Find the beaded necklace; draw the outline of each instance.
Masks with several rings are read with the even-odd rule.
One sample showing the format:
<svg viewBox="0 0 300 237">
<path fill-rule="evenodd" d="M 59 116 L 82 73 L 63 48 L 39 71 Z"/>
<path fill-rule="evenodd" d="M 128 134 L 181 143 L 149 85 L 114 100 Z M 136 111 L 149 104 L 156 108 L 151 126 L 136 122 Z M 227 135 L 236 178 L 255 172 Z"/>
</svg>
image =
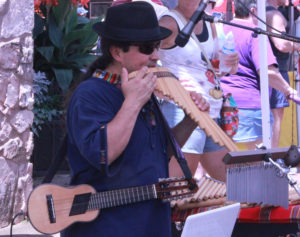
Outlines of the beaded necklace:
<svg viewBox="0 0 300 237">
<path fill-rule="evenodd" d="M 119 89 L 121 85 L 121 80 L 120 75 L 111 73 L 98 69 L 93 73 L 93 77 L 94 77 L 105 80 L 106 81 L 117 86 Z"/>
<path fill-rule="evenodd" d="M 116 87 L 120 89 L 121 87 L 121 79 L 120 75 L 111 73 L 98 69 L 93 73 L 93 77 L 94 77 L 105 80 L 106 81 L 111 84 L 115 85 Z M 146 103 L 143 107 L 141 111 L 141 113 L 143 117 L 147 122 L 153 129 L 156 125 L 156 121 L 154 111 L 154 105 L 151 99 L 150 101 Z"/>
</svg>

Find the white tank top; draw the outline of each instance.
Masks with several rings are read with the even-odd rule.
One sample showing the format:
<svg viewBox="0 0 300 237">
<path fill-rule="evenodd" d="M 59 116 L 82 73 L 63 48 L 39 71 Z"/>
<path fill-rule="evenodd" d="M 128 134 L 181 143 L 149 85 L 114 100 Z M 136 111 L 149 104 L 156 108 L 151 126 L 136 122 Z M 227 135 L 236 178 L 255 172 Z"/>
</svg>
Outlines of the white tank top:
<svg viewBox="0 0 300 237">
<path fill-rule="evenodd" d="M 209 90 L 214 88 L 215 84 L 214 80 L 208 79 L 207 74 L 212 72 L 207 72 L 206 62 L 202 60 L 201 54 L 201 50 L 198 45 L 193 37 L 190 37 L 189 41 L 183 48 L 178 46 L 170 49 L 159 49 L 159 55 L 162 66 L 167 68 L 174 74 L 178 77 L 182 85 L 189 91 L 194 91 L 201 94 L 207 101 L 210 105 L 210 116 L 213 118 L 219 118 L 220 110 L 222 106 L 222 99 L 216 99 L 209 95 Z M 207 28 L 209 37 L 207 41 L 201 43 L 202 47 L 205 51 L 209 58 L 212 56 L 214 49 L 214 41 L 213 37 L 210 23 L 206 23 Z M 178 25 L 180 30 L 184 27 L 184 24 L 178 16 L 174 12 L 170 11 L 163 16 L 169 16 L 175 19 Z"/>
</svg>

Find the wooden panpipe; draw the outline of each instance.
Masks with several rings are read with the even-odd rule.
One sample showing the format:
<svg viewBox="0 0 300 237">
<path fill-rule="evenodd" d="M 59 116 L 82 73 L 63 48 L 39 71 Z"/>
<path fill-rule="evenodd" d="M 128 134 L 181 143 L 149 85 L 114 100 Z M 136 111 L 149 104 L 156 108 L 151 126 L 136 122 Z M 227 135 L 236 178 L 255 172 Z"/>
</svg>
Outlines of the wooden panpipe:
<svg viewBox="0 0 300 237">
<path fill-rule="evenodd" d="M 186 209 L 204 207 L 223 205 L 225 204 L 226 200 L 226 186 L 224 182 L 218 181 L 209 177 L 205 176 L 203 176 L 197 183 L 199 188 L 197 192 L 193 195 L 189 197 L 175 201 L 171 201 L 171 206 L 180 209 Z"/>
<path fill-rule="evenodd" d="M 181 84 L 178 80 L 168 69 L 161 67 L 157 67 L 153 68 L 149 68 L 149 73 L 152 72 L 157 76 L 157 84 L 156 91 L 171 100 L 175 102 L 178 106 L 182 108 L 187 115 L 194 121 L 198 124 L 199 127 L 205 131 L 206 135 L 212 138 L 214 142 L 221 146 L 225 146 L 229 151 L 238 151 L 237 147 L 230 137 L 228 137 L 209 115 L 207 112 L 200 111 L 197 106 L 191 98 L 189 93 Z M 137 72 L 133 72 L 129 74 L 129 79 L 134 77 Z"/>
</svg>

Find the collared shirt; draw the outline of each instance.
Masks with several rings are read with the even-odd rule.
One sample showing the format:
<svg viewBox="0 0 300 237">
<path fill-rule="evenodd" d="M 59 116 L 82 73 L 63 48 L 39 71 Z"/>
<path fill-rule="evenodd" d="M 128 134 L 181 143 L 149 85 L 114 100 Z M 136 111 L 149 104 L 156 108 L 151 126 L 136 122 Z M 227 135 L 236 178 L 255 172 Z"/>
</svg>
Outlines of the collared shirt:
<svg viewBox="0 0 300 237">
<path fill-rule="evenodd" d="M 157 183 L 159 178 L 163 178 L 168 177 L 168 158 L 166 148 L 167 144 L 162 123 L 158 120 L 156 126 L 151 126 L 141 111 L 138 116 L 131 136 L 127 146 L 120 156 L 110 165 L 103 168 L 103 164 L 100 163 L 100 147 L 101 139 L 99 127 L 108 124 L 115 116 L 121 107 L 124 100 L 121 90 L 114 85 L 98 78 L 90 78 L 84 82 L 76 89 L 70 102 L 67 117 L 68 145 L 68 154 L 69 162 L 72 173 L 72 185 L 84 184 L 88 184 L 94 187 L 98 191 L 102 191 L 118 189 L 130 187 L 147 185 Z M 170 226 L 171 222 L 170 211 L 170 207 L 168 203 L 164 203 L 159 200 L 152 200 L 129 205 L 105 209 L 101 210 L 99 215 L 95 221 L 84 223 L 78 223 L 73 225 L 64 232 L 62 236 L 70 236 L 74 237 L 79 236 L 114 236 L 134 236 L 138 237 L 143 236 L 171 236 Z M 156 117 L 158 111 L 154 111 Z"/>
</svg>

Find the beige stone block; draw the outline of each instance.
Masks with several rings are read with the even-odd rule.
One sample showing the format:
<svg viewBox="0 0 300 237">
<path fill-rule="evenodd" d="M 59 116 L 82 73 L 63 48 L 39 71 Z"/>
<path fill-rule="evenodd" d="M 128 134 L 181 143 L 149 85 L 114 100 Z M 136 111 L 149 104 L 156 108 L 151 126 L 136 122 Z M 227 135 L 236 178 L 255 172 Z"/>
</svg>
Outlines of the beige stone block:
<svg viewBox="0 0 300 237">
<path fill-rule="evenodd" d="M 26 153 L 31 154 L 33 150 L 34 146 L 33 132 L 29 131 L 27 131 L 28 133 L 28 137 L 26 133 L 26 136 L 27 138 L 24 143 L 25 143 L 25 149 Z M 29 157 L 30 159 L 30 156 Z"/>
<path fill-rule="evenodd" d="M 20 53 L 20 45 L 16 43 L 7 43 L 3 45 L 1 45 L 0 50 L 0 55 L 5 55 L 5 57 L 0 57 L 0 66 L 4 69 L 17 69 L 17 68 L 19 64 L 21 51 Z"/>
<path fill-rule="evenodd" d="M 4 106 L 7 107 L 11 108 L 15 107 L 15 106 L 19 100 L 18 96 L 19 94 L 19 84 L 15 82 L 11 82 L 13 83 L 9 83 L 7 87 L 6 100 L 5 98 Z"/>
<path fill-rule="evenodd" d="M 33 119 L 34 115 L 32 111 L 28 110 L 22 110 L 24 111 L 19 111 L 10 121 L 10 123 L 17 131 L 20 135 L 22 133 L 32 125 L 33 121 Z"/>
<path fill-rule="evenodd" d="M 3 142 L 7 140 L 10 136 L 12 129 L 11 125 L 6 121 L 6 117 L 5 119 L 4 117 L 0 123 L 0 141 Z"/>
<path fill-rule="evenodd" d="M 7 77 L 4 75 L 0 73 L 0 102 L 4 103 L 2 102 L 4 102 L 6 98 L 7 82 Z"/>
<path fill-rule="evenodd" d="M 10 112 L 9 108 L 4 106 L 1 104 L 0 105 L 0 112 L 4 115 L 9 115 L 10 113 L 8 112 Z"/>
<path fill-rule="evenodd" d="M 22 109 L 26 108 L 30 110 L 34 109 L 33 108 L 34 102 L 34 96 L 32 86 L 27 84 L 22 84 L 20 85 L 19 98 L 19 105 Z"/>
<path fill-rule="evenodd" d="M 29 1 L 25 0 L 19 1 L 21 0 L 10 0 L 9 4 L 10 3 L 6 13 L 3 18 L 2 24 L 1 27 L 1 37 L 2 37 L 6 39 L 11 38 L 16 38 L 26 33 L 31 33 L 32 30 L 34 25 L 34 2 L 33 0 Z"/>
<path fill-rule="evenodd" d="M 31 35 L 27 37 L 25 37 L 24 42 L 22 45 L 22 54 L 23 54 L 21 58 L 21 63 L 27 63 L 25 64 L 32 63 L 33 61 L 33 40 Z"/>
<path fill-rule="evenodd" d="M 11 139 L 7 142 L 4 145 L 0 146 L 0 151 L 4 150 L 3 151 L 3 156 L 7 159 L 13 159 L 18 153 L 23 144 L 23 143 L 19 137 L 17 137 L 12 139 Z"/>
<path fill-rule="evenodd" d="M 10 221 L 12 217 L 13 203 L 14 203 L 17 184 L 18 178 L 18 167 L 14 162 L 8 161 L 4 158 L 0 156 L 0 176 L 1 180 L 0 191 L 0 228 L 6 226 L 10 224 L 9 221 Z"/>
<path fill-rule="evenodd" d="M 16 190 L 14 207 L 13 216 L 20 212 L 21 211 L 26 212 L 27 210 L 26 204 L 30 193 L 31 193 L 33 185 L 32 174 L 32 164 L 28 162 L 24 162 L 19 169 L 19 178 L 17 182 L 17 186 Z"/>
<path fill-rule="evenodd" d="M 32 67 L 32 65 L 28 64 L 20 64 L 16 71 L 16 75 L 20 78 L 21 78 L 22 83 L 31 84 L 32 84 L 33 79 L 34 77 L 34 73 Z"/>
</svg>

